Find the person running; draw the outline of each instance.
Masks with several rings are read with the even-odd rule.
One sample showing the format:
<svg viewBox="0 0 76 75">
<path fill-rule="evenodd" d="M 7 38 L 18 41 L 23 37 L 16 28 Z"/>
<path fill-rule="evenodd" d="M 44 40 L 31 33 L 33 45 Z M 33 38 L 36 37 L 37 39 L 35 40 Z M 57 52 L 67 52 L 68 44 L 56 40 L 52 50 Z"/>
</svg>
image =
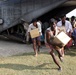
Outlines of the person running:
<svg viewBox="0 0 76 75">
<path fill-rule="evenodd" d="M 45 44 L 47 44 L 49 46 L 50 50 L 50 55 L 52 56 L 53 60 L 58 67 L 58 71 L 59 69 L 61 72 L 62 68 L 59 63 L 57 59 L 56 58 L 54 51 L 55 49 L 57 52 L 60 60 L 63 61 L 63 58 L 61 50 L 62 50 L 63 45 L 62 44 L 58 44 L 54 42 L 53 41 L 55 35 L 56 37 L 57 33 L 55 33 L 59 31 L 55 23 L 55 20 L 51 20 L 50 25 L 49 29 L 48 27 L 45 34 Z"/>
</svg>

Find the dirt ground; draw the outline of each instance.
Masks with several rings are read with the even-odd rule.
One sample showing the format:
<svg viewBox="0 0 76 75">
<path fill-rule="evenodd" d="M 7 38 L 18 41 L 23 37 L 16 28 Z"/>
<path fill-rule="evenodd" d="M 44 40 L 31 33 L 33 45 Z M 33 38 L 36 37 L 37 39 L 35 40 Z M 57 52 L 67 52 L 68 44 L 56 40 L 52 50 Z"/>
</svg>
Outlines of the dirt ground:
<svg viewBox="0 0 76 75">
<path fill-rule="evenodd" d="M 22 54 L 28 52 L 34 52 L 32 46 L 32 44 L 24 44 L 17 41 L 10 40 L 1 36 L 0 37 L 0 56 L 4 57 L 16 55 Z M 49 50 L 44 46 L 42 46 L 41 50 L 42 51 L 40 52 L 47 51 Z"/>
</svg>

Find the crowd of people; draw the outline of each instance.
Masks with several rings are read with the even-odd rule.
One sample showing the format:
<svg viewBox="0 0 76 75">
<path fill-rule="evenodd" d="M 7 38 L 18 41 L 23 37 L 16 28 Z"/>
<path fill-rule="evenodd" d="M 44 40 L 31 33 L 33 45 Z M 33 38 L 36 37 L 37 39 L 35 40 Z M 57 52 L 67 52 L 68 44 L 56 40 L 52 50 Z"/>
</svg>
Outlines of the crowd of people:
<svg viewBox="0 0 76 75">
<path fill-rule="evenodd" d="M 59 63 L 57 59 L 56 58 L 54 51 L 55 49 L 57 51 L 58 55 L 59 58 L 62 63 L 63 61 L 64 53 L 64 49 L 67 48 L 71 48 L 69 47 L 73 45 L 76 46 L 76 25 L 75 16 L 72 16 L 71 18 L 71 22 L 68 17 L 67 19 L 65 15 L 61 15 L 60 20 L 59 20 L 55 18 L 50 19 L 49 23 L 46 23 L 46 21 L 43 25 L 42 22 L 37 20 L 38 19 L 33 19 L 31 24 L 29 25 L 28 29 L 27 33 L 28 31 L 28 36 L 30 36 L 30 31 L 36 28 L 38 28 L 39 32 L 39 36 L 34 38 L 30 38 L 32 39 L 33 47 L 35 54 L 35 56 L 37 56 L 39 51 L 40 51 L 41 43 L 42 39 L 43 40 L 46 46 L 47 48 L 47 45 L 50 49 L 50 54 L 52 57 L 54 61 L 58 67 L 58 70 L 62 70 L 62 68 Z M 54 36 L 58 35 L 61 31 L 65 31 L 63 32 L 66 33 L 71 39 L 66 46 L 63 46 L 62 43 L 58 44 L 58 43 L 53 42 Z"/>
<path fill-rule="evenodd" d="M 62 16 L 59 18 L 52 18 L 52 21 L 54 19 L 57 27 L 61 29 L 59 30 L 63 30 L 68 36 L 72 38 L 66 46 L 67 50 L 68 48 L 69 50 L 72 45 L 75 46 L 76 46 L 75 38 L 76 40 L 75 36 L 76 38 L 76 30 L 75 32 L 76 28 L 76 23 L 75 16 L 70 17 L 72 18 L 68 18 L 64 15 L 60 15 Z M 42 34 L 44 35 L 45 33 L 45 32 Z M 50 21 L 49 24 L 50 26 Z M 44 28 L 43 31 L 46 31 L 44 30 Z M 47 26 L 46 30 L 47 28 L 48 28 Z M 51 22 L 51 19 L 50 20 Z"/>
</svg>

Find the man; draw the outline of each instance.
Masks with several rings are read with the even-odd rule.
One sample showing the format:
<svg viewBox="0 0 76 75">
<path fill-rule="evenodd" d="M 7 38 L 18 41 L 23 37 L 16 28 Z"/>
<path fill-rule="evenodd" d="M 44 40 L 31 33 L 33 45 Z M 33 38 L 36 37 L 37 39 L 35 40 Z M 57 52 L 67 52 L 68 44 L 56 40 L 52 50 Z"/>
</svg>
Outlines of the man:
<svg viewBox="0 0 76 75">
<path fill-rule="evenodd" d="M 40 40 L 42 32 L 41 31 L 41 24 L 39 22 L 38 23 L 36 19 L 33 19 L 31 24 L 30 24 L 28 29 L 28 33 L 30 36 L 30 31 L 34 29 L 38 28 L 39 32 L 39 36 L 35 38 L 32 39 L 34 52 L 35 52 L 35 56 L 39 55 L 38 54 L 38 52 L 39 50 L 40 52 L 40 47 L 41 43 L 40 42 L 41 38 Z M 37 50 L 37 45 L 38 47 L 38 51 Z"/>
<path fill-rule="evenodd" d="M 66 20 L 66 16 L 65 15 L 61 15 L 61 22 L 60 20 L 57 24 L 58 27 L 65 27 L 64 33 L 65 31 L 68 35 L 70 31 L 71 33 L 72 31 L 72 26 L 70 22 Z"/>
<path fill-rule="evenodd" d="M 58 67 L 59 67 L 58 70 L 61 71 L 62 69 L 62 68 L 59 63 L 57 59 L 56 58 L 54 51 L 55 49 L 58 53 L 59 58 L 62 62 L 63 60 L 63 59 L 61 51 L 62 47 L 63 47 L 62 44 L 58 44 L 54 42 L 53 43 L 54 35 L 55 37 L 57 33 L 55 32 L 59 32 L 58 31 L 56 27 L 55 20 L 53 20 L 50 22 L 50 26 L 51 27 L 47 28 L 45 35 L 45 43 L 50 49 L 50 55 L 52 56 L 53 60 Z"/>
<path fill-rule="evenodd" d="M 75 16 L 72 16 L 71 19 L 71 23 L 73 28 L 74 28 L 74 24 L 76 21 L 75 20 Z"/>
<path fill-rule="evenodd" d="M 60 30 L 65 32 L 67 35 L 71 37 L 71 33 L 73 32 L 72 26 L 70 22 L 71 21 L 66 20 L 66 16 L 65 15 L 61 15 L 61 21 L 58 22 L 57 25 L 60 29 Z M 69 50 L 70 45 L 71 47 L 72 45 L 72 40 L 70 41 L 69 42 L 66 46 Z M 64 53 L 64 48 L 63 51 Z"/>
</svg>

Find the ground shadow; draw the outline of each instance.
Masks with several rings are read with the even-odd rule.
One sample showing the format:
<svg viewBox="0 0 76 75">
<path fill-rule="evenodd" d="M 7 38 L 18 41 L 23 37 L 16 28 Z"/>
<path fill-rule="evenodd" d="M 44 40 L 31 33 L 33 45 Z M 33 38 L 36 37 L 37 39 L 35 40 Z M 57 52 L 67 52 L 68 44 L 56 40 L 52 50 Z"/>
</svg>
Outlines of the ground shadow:
<svg viewBox="0 0 76 75">
<path fill-rule="evenodd" d="M 32 70 L 47 70 L 54 69 L 58 69 L 56 68 L 45 68 L 47 67 L 44 68 L 45 65 L 50 64 L 52 63 L 45 63 L 35 66 L 30 66 L 22 64 L 13 64 L 9 63 L 7 64 L 0 64 L 0 68 L 3 68 L 16 70 L 23 70 L 27 69 Z"/>
</svg>

